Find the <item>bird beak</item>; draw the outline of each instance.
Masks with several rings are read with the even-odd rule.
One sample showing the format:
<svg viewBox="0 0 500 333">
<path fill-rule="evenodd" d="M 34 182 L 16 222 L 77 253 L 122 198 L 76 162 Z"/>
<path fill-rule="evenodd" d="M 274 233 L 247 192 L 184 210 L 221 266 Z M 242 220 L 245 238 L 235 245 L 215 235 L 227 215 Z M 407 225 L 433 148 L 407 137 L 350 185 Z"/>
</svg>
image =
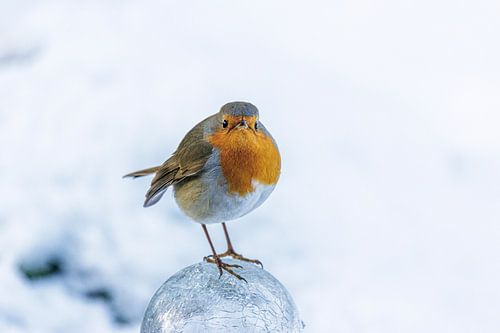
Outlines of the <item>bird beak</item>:
<svg viewBox="0 0 500 333">
<path fill-rule="evenodd" d="M 246 128 L 244 129 L 248 128 L 248 124 L 246 120 L 243 118 L 238 124 L 236 127 L 241 128 L 239 127 L 244 128 Z"/>
</svg>

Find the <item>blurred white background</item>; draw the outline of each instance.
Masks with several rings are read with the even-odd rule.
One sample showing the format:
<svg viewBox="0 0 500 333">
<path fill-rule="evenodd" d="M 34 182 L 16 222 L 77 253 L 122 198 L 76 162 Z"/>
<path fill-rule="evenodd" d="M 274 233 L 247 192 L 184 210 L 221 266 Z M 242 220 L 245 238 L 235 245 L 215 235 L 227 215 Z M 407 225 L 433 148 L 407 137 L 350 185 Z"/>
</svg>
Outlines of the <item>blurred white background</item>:
<svg viewBox="0 0 500 333">
<path fill-rule="evenodd" d="M 147 210 L 141 207 L 150 179 L 122 180 L 122 174 L 164 162 L 193 124 L 215 112 L 226 102 L 238 100 L 250 101 L 260 108 L 261 118 L 280 145 L 283 161 L 282 177 L 276 190 L 261 208 L 228 226 L 238 252 L 263 261 L 266 269 L 280 279 L 294 297 L 309 332 L 498 332 L 500 325 L 500 42 L 500 2 L 496 1 L 269 1 L 65 1 L 4 0 L 0 4 L 0 332 L 137 332 L 148 299 L 166 278 L 210 252 L 201 228 L 182 215 L 169 192 L 159 204 Z M 225 249 L 220 226 L 209 227 L 220 251 Z"/>
</svg>

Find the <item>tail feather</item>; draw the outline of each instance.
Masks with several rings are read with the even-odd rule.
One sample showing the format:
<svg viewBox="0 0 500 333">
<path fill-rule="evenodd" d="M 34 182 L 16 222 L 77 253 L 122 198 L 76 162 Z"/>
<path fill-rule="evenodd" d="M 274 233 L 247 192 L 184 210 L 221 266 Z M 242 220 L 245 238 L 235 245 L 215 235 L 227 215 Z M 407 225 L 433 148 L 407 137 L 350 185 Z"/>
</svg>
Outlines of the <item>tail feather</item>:
<svg viewBox="0 0 500 333">
<path fill-rule="evenodd" d="M 134 178 L 140 177 L 152 174 L 157 172 L 160 168 L 160 166 L 157 166 L 153 167 L 137 171 L 124 175 L 123 178 L 133 177 Z"/>
</svg>

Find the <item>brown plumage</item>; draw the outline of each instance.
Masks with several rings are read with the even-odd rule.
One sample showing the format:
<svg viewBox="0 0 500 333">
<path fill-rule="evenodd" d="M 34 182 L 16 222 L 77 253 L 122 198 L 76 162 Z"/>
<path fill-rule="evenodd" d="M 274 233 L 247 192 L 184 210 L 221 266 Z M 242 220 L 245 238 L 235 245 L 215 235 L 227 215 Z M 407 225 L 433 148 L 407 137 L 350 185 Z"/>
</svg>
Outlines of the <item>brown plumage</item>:
<svg viewBox="0 0 500 333">
<path fill-rule="evenodd" d="M 152 206 L 160 200 L 163 194 L 170 186 L 180 182 L 188 177 L 196 175 L 202 169 L 212 152 L 212 145 L 203 139 L 203 124 L 206 120 L 198 124 L 190 131 L 186 135 L 170 158 L 161 165 L 138 171 L 126 175 L 123 177 L 140 177 L 155 173 L 155 175 L 151 183 L 151 187 L 146 194 L 146 199 L 144 203 L 144 207 Z"/>
<path fill-rule="evenodd" d="M 136 178 L 148 175 L 154 173 L 156 173 L 160 168 L 160 166 L 156 166 L 154 167 L 153 167 L 137 171 L 133 172 L 123 176 L 123 178 L 129 178 L 127 177 Z"/>
</svg>

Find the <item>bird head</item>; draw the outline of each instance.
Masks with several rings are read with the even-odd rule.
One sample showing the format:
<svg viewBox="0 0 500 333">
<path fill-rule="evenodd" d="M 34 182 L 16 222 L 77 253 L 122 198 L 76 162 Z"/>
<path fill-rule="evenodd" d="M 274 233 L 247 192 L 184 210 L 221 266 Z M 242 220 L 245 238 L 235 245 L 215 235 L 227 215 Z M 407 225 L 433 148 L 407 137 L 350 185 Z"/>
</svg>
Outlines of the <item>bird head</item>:
<svg viewBox="0 0 500 333">
<path fill-rule="evenodd" d="M 258 110 L 255 106 L 250 103 L 244 102 L 232 102 L 224 105 L 221 109 L 219 113 L 220 117 L 220 126 L 222 131 L 229 133 L 235 130 L 241 130 L 254 132 L 259 129 Z"/>
</svg>

